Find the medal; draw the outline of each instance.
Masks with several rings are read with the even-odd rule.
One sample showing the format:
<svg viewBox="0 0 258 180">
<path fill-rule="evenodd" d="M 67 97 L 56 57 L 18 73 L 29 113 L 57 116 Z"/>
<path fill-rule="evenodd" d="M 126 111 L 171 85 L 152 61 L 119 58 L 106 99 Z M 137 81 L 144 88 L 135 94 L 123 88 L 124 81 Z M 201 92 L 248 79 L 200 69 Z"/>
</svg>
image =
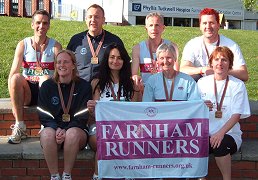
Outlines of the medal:
<svg viewBox="0 0 258 180">
<path fill-rule="evenodd" d="M 91 64 L 98 64 L 98 57 L 92 57 L 91 60 Z"/>
<path fill-rule="evenodd" d="M 61 101 L 61 105 L 64 113 L 62 115 L 62 121 L 65 122 L 70 122 L 71 118 L 70 117 L 69 111 L 71 106 L 72 99 L 75 85 L 75 82 L 73 82 L 70 90 L 70 93 L 67 105 L 66 107 L 65 104 L 63 96 L 60 85 L 60 83 L 57 83 L 59 96 Z"/>
<path fill-rule="evenodd" d="M 42 74 L 43 70 L 42 67 L 38 66 L 35 68 L 35 74 L 39 74 L 38 75 Z"/>
<path fill-rule="evenodd" d="M 217 87 L 215 77 L 214 80 L 214 90 L 216 101 L 217 111 L 215 113 L 215 118 L 222 118 L 222 106 L 223 102 L 226 92 L 228 84 L 229 79 L 228 76 L 227 77 L 224 88 L 222 94 L 220 101 L 221 102 L 218 102 L 218 98 Z"/>
<path fill-rule="evenodd" d="M 150 69 L 152 70 L 150 70 L 151 74 L 153 74 L 157 73 L 157 68 L 156 70 L 155 65 L 153 68 L 153 65 Z"/>
<path fill-rule="evenodd" d="M 87 35 L 88 45 L 89 45 L 92 56 L 91 60 L 91 64 L 99 64 L 99 60 L 98 57 L 97 57 L 101 47 L 104 41 L 105 33 L 105 31 L 103 31 L 103 34 L 101 40 L 98 45 L 95 52 L 93 45 L 89 36 L 89 33 L 87 33 Z"/>
<path fill-rule="evenodd" d="M 66 113 L 62 115 L 62 118 L 63 122 L 69 122 L 70 120 L 70 115 L 67 113 Z"/>
<path fill-rule="evenodd" d="M 43 75 L 44 71 L 43 73 L 43 67 L 42 69 L 41 64 L 43 53 L 45 48 L 45 44 L 48 38 L 46 37 L 43 43 L 40 47 L 41 47 L 40 52 L 37 51 L 37 45 L 35 40 L 35 36 L 34 38 L 33 42 L 33 46 L 35 50 L 36 62 L 36 66 L 34 70 L 35 75 L 38 76 Z"/>
<path fill-rule="evenodd" d="M 222 118 L 222 111 L 216 111 L 215 114 L 215 118 Z"/>
</svg>

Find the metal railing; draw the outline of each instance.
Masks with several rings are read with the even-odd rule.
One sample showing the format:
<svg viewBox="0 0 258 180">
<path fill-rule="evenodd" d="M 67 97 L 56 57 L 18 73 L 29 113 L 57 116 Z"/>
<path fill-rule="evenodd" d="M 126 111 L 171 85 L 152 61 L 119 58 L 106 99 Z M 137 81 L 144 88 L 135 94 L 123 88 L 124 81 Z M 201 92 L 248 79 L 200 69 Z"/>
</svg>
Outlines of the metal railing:
<svg viewBox="0 0 258 180">
<path fill-rule="evenodd" d="M 57 19 L 66 20 L 83 21 L 84 21 L 85 17 L 85 9 L 80 8 L 71 4 L 60 4 L 62 5 L 53 2 L 52 5 L 52 14 L 53 18 Z"/>
</svg>

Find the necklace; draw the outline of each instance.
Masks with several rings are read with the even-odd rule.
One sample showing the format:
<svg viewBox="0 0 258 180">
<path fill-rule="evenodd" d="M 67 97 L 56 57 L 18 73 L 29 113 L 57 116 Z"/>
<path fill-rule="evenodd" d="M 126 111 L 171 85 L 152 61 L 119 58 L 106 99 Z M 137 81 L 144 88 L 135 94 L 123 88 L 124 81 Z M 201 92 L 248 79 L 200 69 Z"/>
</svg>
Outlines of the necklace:
<svg viewBox="0 0 258 180">
<path fill-rule="evenodd" d="M 48 37 L 46 36 L 43 42 L 40 46 L 39 57 L 38 54 L 37 44 L 35 40 L 35 36 L 34 35 L 33 41 L 33 45 L 35 52 L 36 59 L 37 61 L 36 60 L 35 74 L 38 74 L 39 75 L 43 73 L 43 69 L 41 65 L 42 58 L 44 50 L 45 50 L 46 40 L 47 42 Z"/>
</svg>

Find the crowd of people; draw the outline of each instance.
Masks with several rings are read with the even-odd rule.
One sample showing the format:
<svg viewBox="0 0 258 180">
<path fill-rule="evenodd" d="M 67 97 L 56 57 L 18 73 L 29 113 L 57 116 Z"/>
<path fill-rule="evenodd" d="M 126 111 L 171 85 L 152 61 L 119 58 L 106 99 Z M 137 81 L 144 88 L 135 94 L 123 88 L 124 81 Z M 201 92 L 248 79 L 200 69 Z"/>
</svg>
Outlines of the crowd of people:
<svg viewBox="0 0 258 180">
<path fill-rule="evenodd" d="M 117 36 L 103 29 L 105 18 L 104 8 L 94 3 L 86 10 L 86 20 L 87 30 L 73 36 L 70 40 L 66 49 L 62 49 L 61 43 L 47 36 L 50 25 L 50 17 L 48 12 L 44 10 L 38 10 L 33 14 L 31 26 L 34 31 L 33 37 L 28 37 L 19 42 L 16 49 L 8 80 L 8 85 L 15 119 L 15 123 L 11 126 L 12 134 L 8 139 L 9 144 L 19 144 L 26 136 L 26 125 L 23 120 L 23 105 L 37 105 L 40 122 L 43 126 L 40 132 L 40 142 L 49 171 L 51 180 L 69 180 L 73 178 L 71 174 L 76 157 L 79 151 L 85 148 L 88 142 L 92 150 L 97 153 L 95 107 L 98 101 L 125 101 L 142 102 L 179 101 L 203 100 L 209 110 L 209 152 L 214 154 L 216 162 L 224 180 L 231 180 L 231 155 L 238 151 L 242 142 L 239 120 L 250 116 L 250 109 L 244 81 L 248 81 L 248 73 L 244 58 L 238 45 L 230 39 L 220 34 L 219 14 L 216 10 L 208 8 L 203 9 L 199 15 L 199 22 L 202 35 L 191 40 L 184 47 L 180 67 L 179 63 L 179 50 L 175 43 L 162 38 L 165 27 L 163 16 L 156 12 L 147 15 L 145 21 L 145 28 L 149 37 L 132 48 L 132 59 L 128 54 L 121 39 Z M 60 176 L 58 166 L 58 153 L 61 148 L 64 153 L 64 168 L 62 176 Z M 92 179 L 98 180 L 97 154 L 95 157 L 95 170 Z"/>
</svg>

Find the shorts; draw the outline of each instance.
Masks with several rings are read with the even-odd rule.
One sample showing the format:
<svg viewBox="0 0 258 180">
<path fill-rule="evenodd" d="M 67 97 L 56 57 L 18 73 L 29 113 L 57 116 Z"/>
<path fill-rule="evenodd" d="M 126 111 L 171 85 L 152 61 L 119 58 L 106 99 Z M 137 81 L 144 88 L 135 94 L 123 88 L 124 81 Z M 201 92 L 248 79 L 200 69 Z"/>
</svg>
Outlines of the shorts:
<svg viewBox="0 0 258 180">
<path fill-rule="evenodd" d="M 37 105 L 39 90 L 39 83 L 37 82 L 33 83 L 35 82 L 27 81 L 31 91 L 31 100 L 29 106 L 32 106 Z"/>
<path fill-rule="evenodd" d="M 210 153 L 214 154 L 215 157 L 219 157 L 226 156 L 228 154 L 232 155 L 233 154 L 237 152 L 237 145 L 233 137 L 227 134 L 225 134 L 220 146 L 217 148 L 213 149 L 209 143 L 209 153 L 212 154 Z"/>
<path fill-rule="evenodd" d="M 89 136 L 97 135 L 96 134 L 96 124 L 92 124 L 91 126 L 90 124 L 89 131 Z"/>
</svg>

